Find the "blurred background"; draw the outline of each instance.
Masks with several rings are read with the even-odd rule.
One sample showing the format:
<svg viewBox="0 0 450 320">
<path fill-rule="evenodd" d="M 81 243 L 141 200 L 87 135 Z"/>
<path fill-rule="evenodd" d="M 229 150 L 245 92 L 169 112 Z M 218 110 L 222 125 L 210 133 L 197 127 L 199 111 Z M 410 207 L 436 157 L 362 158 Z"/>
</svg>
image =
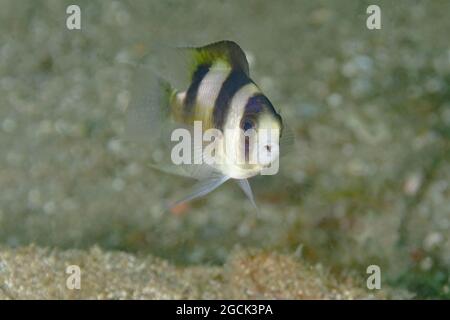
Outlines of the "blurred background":
<svg viewBox="0 0 450 320">
<path fill-rule="evenodd" d="M 222 265 L 234 248 L 256 248 L 296 256 L 313 264 L 320 263 L 333 272 L 353 272 L 364 275 L 367 265 L 377 264 L 381 267 L 384 283 L 394 288 L 405 289 L 420 298 L 450 298 L 450 42 L 450 1 L 440 1 L 201 1 L 75 1 L 81 8 L 81 31 L 69 31 L 66 27 L 66 7 L 74 1 L 0 1 L 0 240 L 0 245 L 13 248 L 33 244 L 46 247 L 86 249 L 98 244 L 103 250 L 121 250 L 139 255 L 155 255 L 181 266 L 204 265 Z M 206 197 L 170 212 L 163 212 L 165 201 L 191 185 L 192 181 L 158 172 L 147 166 L 154 156 L 152 148 L 137 148 L 123 139 L 132 82 L 132 67 L 122 62 L 137 62 L 153 43 L 201 45 L 224 39 L 235 40 L 246 52 L 251 64 L 251 76 L 271 100 L 295 133 L 296 142 L 283 159 L 279 175 L 255 177 L 251 182 L 262 215 L 258 216 L 236 184 L 228 183 Z M 366 9 L 369 4 L 379 4 L 382 14 L 382 30 L 368 30 Z"/>
</svg>

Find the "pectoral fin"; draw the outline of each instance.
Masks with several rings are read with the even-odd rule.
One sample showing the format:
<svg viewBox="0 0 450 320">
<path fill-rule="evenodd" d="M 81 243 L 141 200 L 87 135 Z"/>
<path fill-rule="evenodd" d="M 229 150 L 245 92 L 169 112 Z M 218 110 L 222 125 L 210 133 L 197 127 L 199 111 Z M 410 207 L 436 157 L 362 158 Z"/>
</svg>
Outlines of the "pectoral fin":
<svg viewBox="0 0 450 320">
<path fill-rule="evenodd" d="M 289 153 L 291 151 L 292 151 L 295 145 L 295 137 L 294 133 L 291 128 L 288 124 L 284 123 L 283 126 L 283 132 L 279 142 L 280 153 L 280 157 L 282 157 Z"/>
</svg>

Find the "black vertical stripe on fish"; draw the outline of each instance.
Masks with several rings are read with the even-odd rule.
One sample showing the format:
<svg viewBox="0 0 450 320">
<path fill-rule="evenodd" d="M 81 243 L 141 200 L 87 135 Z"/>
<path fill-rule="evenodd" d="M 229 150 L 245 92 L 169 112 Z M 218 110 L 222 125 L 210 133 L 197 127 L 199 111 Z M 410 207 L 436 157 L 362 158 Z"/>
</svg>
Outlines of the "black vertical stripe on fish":
<svg viewBox="0 0 450 320">
<path fill-rule="evenodd" d="M 251 114 L 256 114 L 262 111 L 263 109 L 264 97 L 265 99 L 264 95 L 260 94 L 256 94 L 248 99 L 247 103 L 246 103 L 244 111 L 244 115 Z"/>
<path fill-rule="evenodd" d="M 214 105 L 213 118 L 214 124 L 216 128 L 222 130 L 228 114 L 231 102 L 233 97 L 239 89 L 252 81 L 240 70 L 233 70 L 228 76 L 224 82 L 221 88 Z"/>
<path fill-rule="evenodd" d="M 262 112 L 269 112 L 274 115 L 277 120 L 280 124 L 282 123 L 280 115 L 278 115 L 272 104 L 268 98 L 264 95 L 259 93 L 248 99 L 247 103 L 244 110 L 244 116 L 249 115 L 256 114 Z"/>
<path fill-rule="evenodd" d="M 271 113 L 276 114 L 276 112 L 272 104 L 267 98 L 265 95 L 258 93 L 248 99 L 247 103 L 245 107 L 244 114 L 256 114 L 265 110 L 269 111 Z"/>
<path fill-rule="evenodd" d="M 185 118 L 189 116 L 193 113 L 199 88 L 202 81 L 210 69 L 211 65 L 207 64 L 199 65 L 193 74 L 191 83 L 186 93 L 184 104 L 184 112 Z"/>
</svg>

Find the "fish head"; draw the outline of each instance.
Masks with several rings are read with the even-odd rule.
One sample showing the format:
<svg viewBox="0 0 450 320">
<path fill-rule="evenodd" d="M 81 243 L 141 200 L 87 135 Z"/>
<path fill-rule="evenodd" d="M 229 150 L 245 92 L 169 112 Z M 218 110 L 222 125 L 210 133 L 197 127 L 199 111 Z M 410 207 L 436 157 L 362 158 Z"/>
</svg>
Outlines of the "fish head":
<svg viewBox="0 0 450 320">
<path fill-rule="evenodd" d="M 257 95 L 249 99 L 244 112 L 241 115 L 234 128 L 225 132 L 226 157 L 228 161 L 227 174 L 234 178 L 247 178 L 262 173 L 263 170 L 271 166 L 280 157 L 280 149 L 279 145 L 282 128 L 282 120 L 280 115 L 276 112 L 268 99 L 265 96 Z"/>
<path fill-rule="evenodd" d="M 242 130 L 244 138 L 241 142 L 244 146 L 244 157 L 254 164 L 256 158 L 256 163 L 263 168 L 268 166 L 279 158 L 280 152 L 279 143 L 282 130 L 282 120 L 280 115 L 276 112 L 271 103 L 264 95 L 255 95 L 257 96 L 250 98 L 240 122 L 240 129 Z"/>
</svg>

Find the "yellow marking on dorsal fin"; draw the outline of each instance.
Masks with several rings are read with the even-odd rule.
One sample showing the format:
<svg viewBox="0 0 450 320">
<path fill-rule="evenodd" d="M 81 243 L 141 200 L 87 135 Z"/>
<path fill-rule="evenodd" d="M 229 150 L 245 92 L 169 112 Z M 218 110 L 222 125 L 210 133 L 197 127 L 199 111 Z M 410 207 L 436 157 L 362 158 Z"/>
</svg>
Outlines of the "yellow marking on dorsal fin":
<svg viewBox="0 0 450 320">
<path fill-rule="evenodd" d="M 206 65 L 212 65 L 218 62 L 218 61 L 222 61 L 229 65 L 233 69 L 240 70 L 249 76 L 249 66 L 244 52 L 239 46 L 239 45 L 232 41 L 224 40 L 201 47 L 197 48 L 194 48 L 194 57 L 195 63 L 194 70 L 199 65 L 205 64 Z"/>
</svg>

